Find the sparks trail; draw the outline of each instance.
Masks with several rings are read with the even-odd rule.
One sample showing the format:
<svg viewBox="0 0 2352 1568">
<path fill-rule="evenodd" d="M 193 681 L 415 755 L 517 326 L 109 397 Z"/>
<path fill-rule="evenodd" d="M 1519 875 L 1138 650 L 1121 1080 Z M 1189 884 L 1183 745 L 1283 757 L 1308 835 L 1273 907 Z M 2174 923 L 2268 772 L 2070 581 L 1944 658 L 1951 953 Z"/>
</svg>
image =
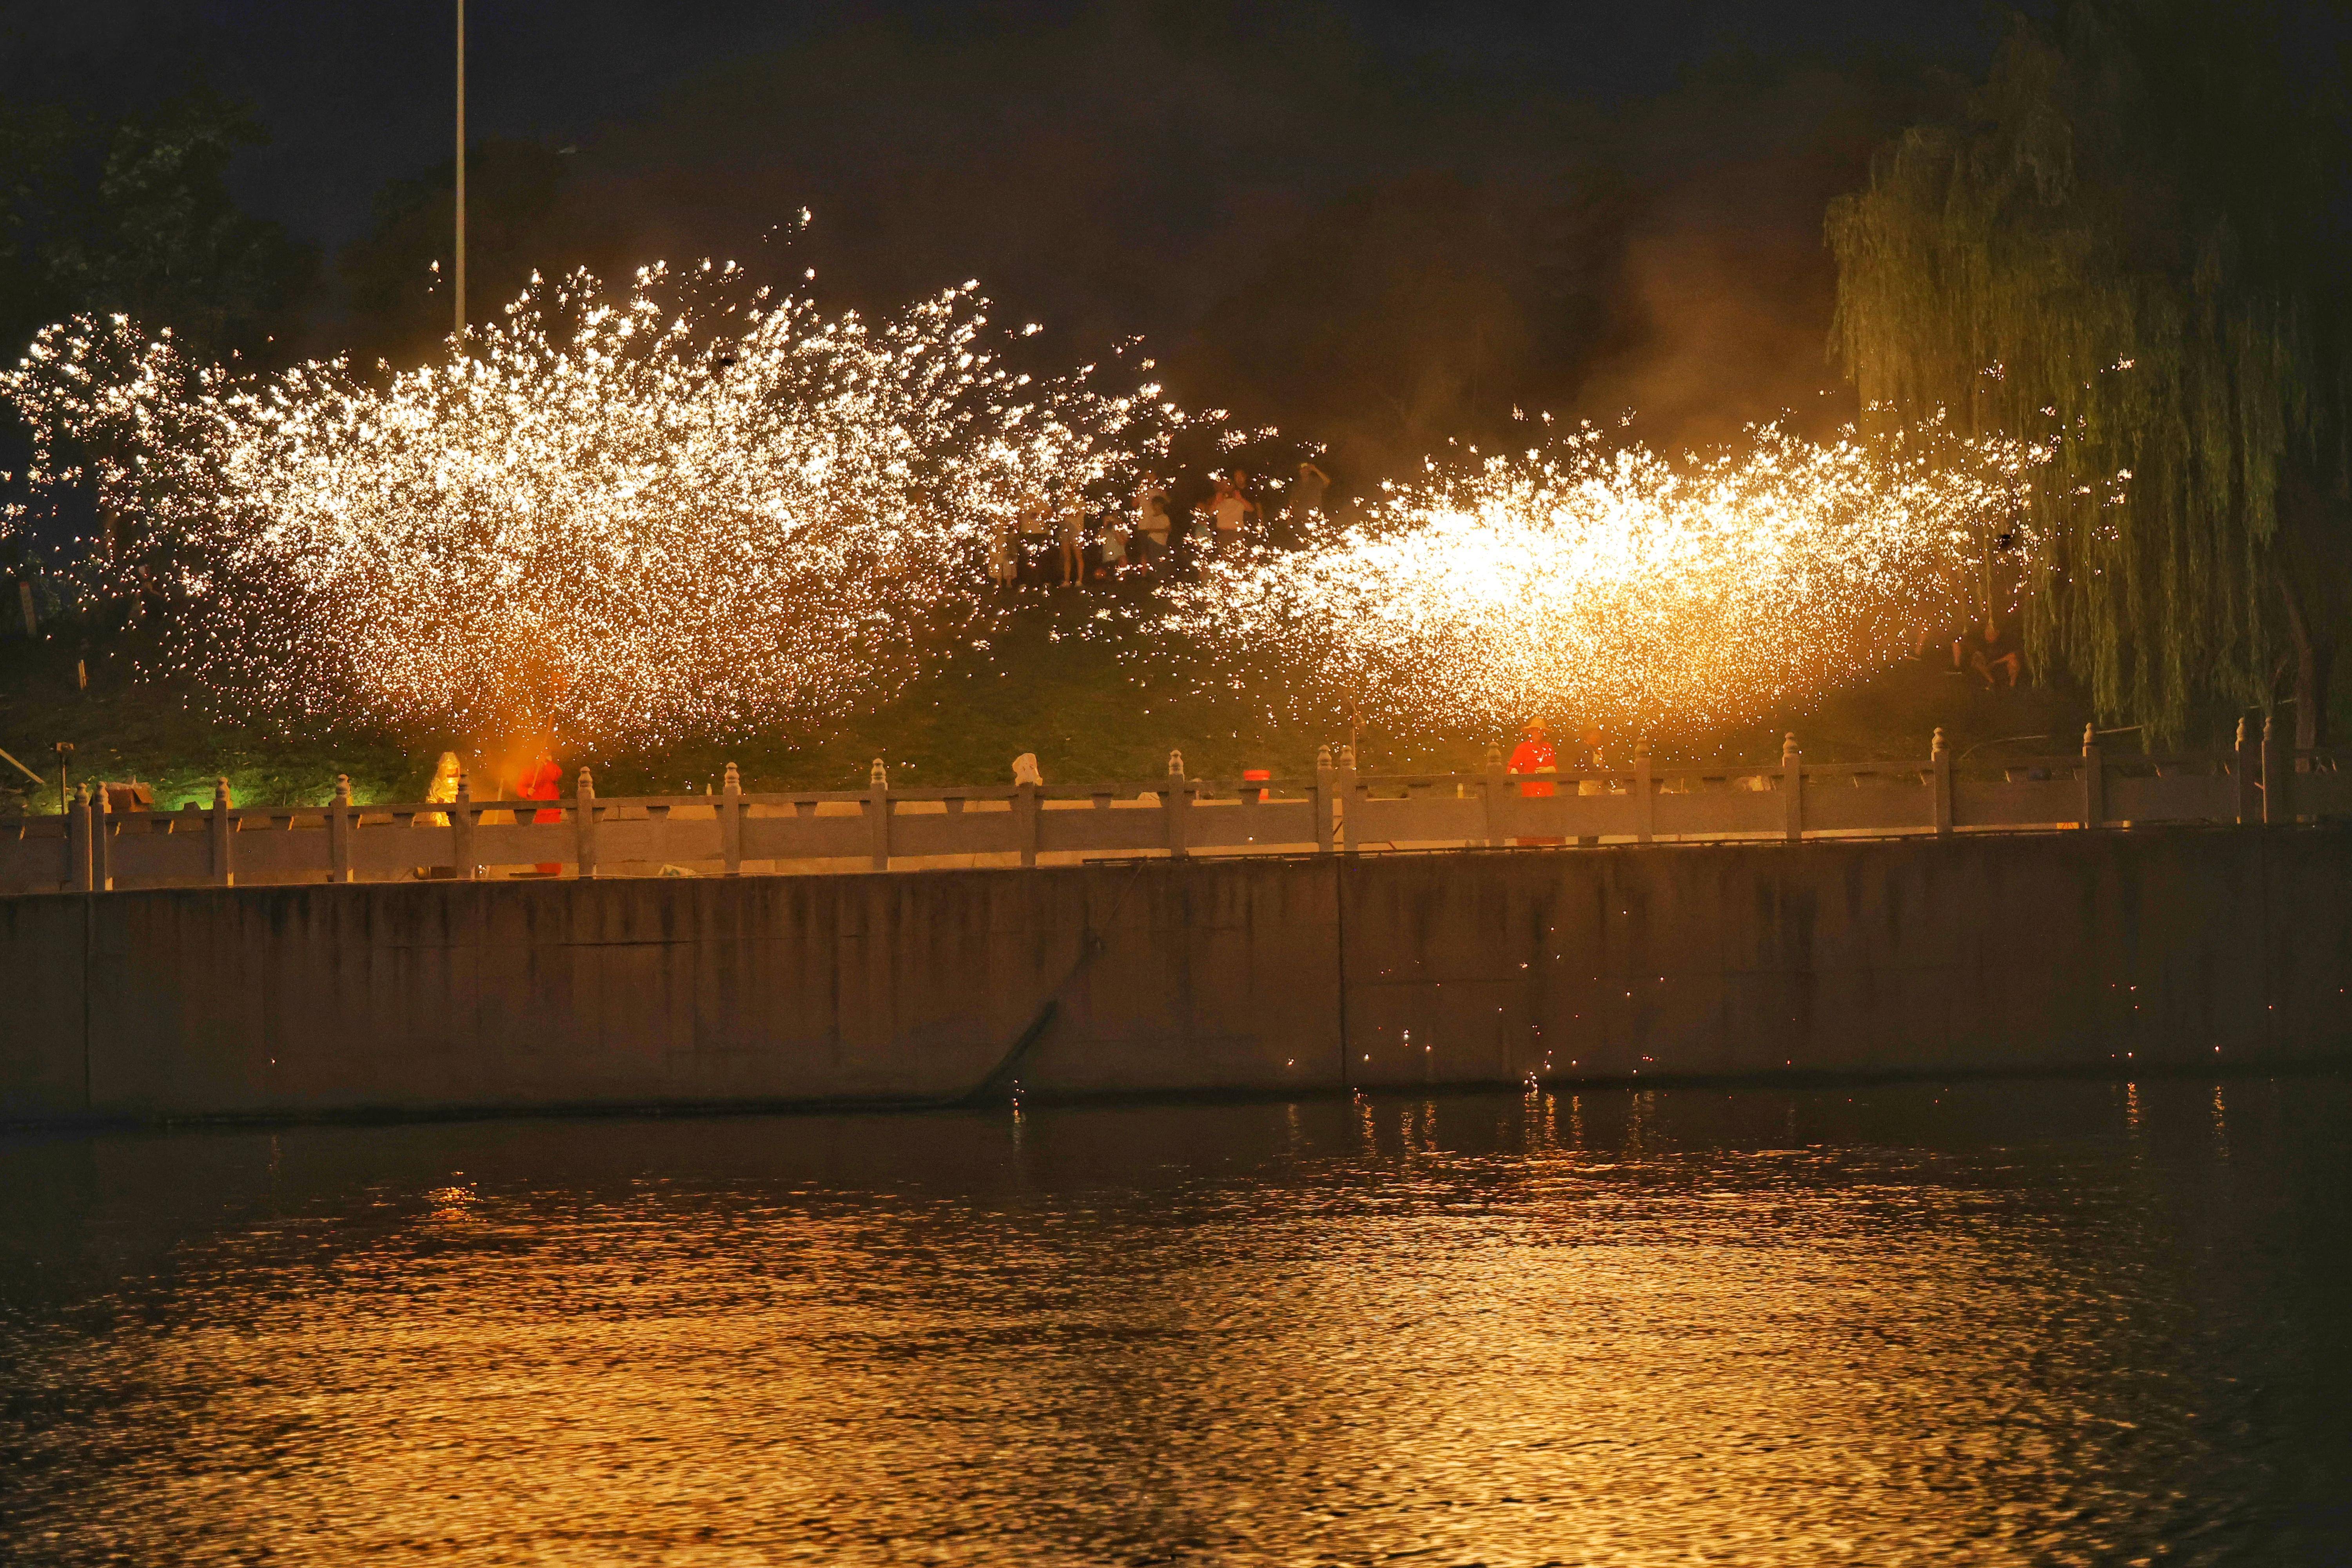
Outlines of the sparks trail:
<svg viewBox="0 0 2352 1568">
<path fill-rule="evenodd" d="M 1969 558 L 1988 526 L 2010 527 L 2015 477 L 2035 454 L 2012 443 L 1963 441 L 1940 429 L 1819 444 L 1769 426 L 1750 430 L 1747 446 L 1679 465 L 1582 426 L 1522 453 L 1431 469 L 1421 483 L 1386 489 L 1367 520 L 1304 552 L 1213 563 L 1198 584 L 1181 589 L 1162 625 L 1203 650 L 1215 680 L 1244 690 L 1273 672 L 1280 706 L 1302 716 L 1349 708 L 1400 724 L 1501 727 L 1537 714 L 1630 733 L 1747 720 L 1777 700 L 1851 679 L 1895 658 L 1919 627 L 1967 615 Z"/>
<path fill-rule="evenodd" d="M 1039 380 L 1003 364 L 973 285 L 945 291 L 876 323 L 744 288 L 739 269 L 707 263 L 683 279 L 650 268 L 618 299 L 584 273 L 532 289 L 436 363 L 373 383 L 337 360 L 257 379 L 186 362 L 171 342 L 120 318 L 51 327 L 0 386 L 34 429 L 36 493 L 87 482 L 108 524 L 85 565 L 89 588 L 134 595 L 158 616 L 143 671 L 191 676 L 236 716 L 434 725 L 468 735 L 552 734 L 567 743 L 660 741 L 825 719 L 887 698 L 915 672 L 931 631 L 980 616 L 971 543 L 1034 492 L 1121 489 L 1188 421 L 1134 363 L 1138 385 L 1108 391 L 1091 368 Z"/>
</svg>

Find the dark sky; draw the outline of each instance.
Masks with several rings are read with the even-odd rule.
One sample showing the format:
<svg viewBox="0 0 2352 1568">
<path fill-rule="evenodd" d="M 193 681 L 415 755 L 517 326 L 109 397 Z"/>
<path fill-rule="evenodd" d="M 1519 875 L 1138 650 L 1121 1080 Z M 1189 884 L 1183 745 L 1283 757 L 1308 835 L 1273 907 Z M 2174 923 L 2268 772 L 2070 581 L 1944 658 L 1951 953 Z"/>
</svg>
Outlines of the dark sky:
<svg viewBox="0 0 2352 1568">
<path fill-rule="evenodd" d="M 1991 8 L 1982 0 L 1806 0 L 1800 4 L 1647 0 L 1641 4 L 1475 4 L 1466 0 L 1336 0 L 1311 5 L 987 4 L 814 0 L 474 0 L 469 8 L 469 132 L 593 146 L 602 133 L 660 110 L 713 73 L 888 16 L 951 56 L 983 39 L 1042 39 L 1089 14 L 1270 13 L 1336 22 L 1372 62 L 1403 78 L 1428 72 L 1502 101 L 1543 94 L 1607 101 L 1655 94 L 1704 56 L 1744 46 L 1763 53 L 1851 57 L 1874 49 L 1904 48 L 1969 66 L 1989 53 Z M 337 247 L 365 231 L 373 194 L 389 178 L 415 175 L 450 156 L 455 4 L 396 0 L 10 0 L 0 26 L 0 89 L 18 99 L 65 100 L 107 113 L 127 112 L 197 78 L 257 105 L 274 144 L 246 154 L 236 175 L 240 195 L 302 237 Z M 1234 25 L 1238 53 L 1281 47 L 1279 16 Z M 1303 78 L 1349 64 L 1303 56 L 1282 63 Z M 677 147 L 682 158 L 722 150 Z"/>
<path fill-rule="evenodd" d="M 1636 5 L 1391 0 L 1119 0 L 1099 5 L 573 0 L 474 0 L 468 8 L 469 134 L 537 144 L 470 174 L 473 299 L 509 299 L 530 272 L 588 264 L 610 278 L 650 258 L 734 258 L 790 279 L 814 265 L 820 300 L 877 308 L 973 278 L 1013 316 L 1049 323 L 1042 349 L 1076 360 L 1135 331 L 1166 357 L 1178 395 L 1328 439 L 1363 472 L 1496 426 L 1516 404 L 1600 416 L 1641 407 L 1664 438 L 1709 438 L 1787 407 L 1833 417 L 1842 407 L 1822 348 L 1833 279 L 1820 243 L 1822 205 L 1863 178 L 1870 150 L 1990 58 L 2000 16 L 1981 0 L 1650 1 Z M 310 352 L 429 353 L 448 309 L 427 292 L 429 260 L 446 248 L 446 196 L 423 195 L 403 231 L 376 226 L 387 182 L 448 179 L 454 5 L 352 0 L 15 0 L 0 27 L 0 91 L 120 116 L 199 79 L 256 105 L 272 142 L 241 155 L 232 179 L 240 200 L 320 247 L 327 260 Z M 805 205 L 815 226 L 786 245 L 762 238 Z"/>
</svg>

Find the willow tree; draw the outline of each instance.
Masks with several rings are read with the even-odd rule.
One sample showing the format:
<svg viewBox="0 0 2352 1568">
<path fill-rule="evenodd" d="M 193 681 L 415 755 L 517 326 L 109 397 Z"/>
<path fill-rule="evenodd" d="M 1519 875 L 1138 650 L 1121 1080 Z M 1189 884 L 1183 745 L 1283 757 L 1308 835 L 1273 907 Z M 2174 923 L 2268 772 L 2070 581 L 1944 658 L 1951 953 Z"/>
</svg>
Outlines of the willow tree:
<svg viewBox="0 0 2352 1568">
<path fill-rule="evenodd" d="M 1832 344 L 1875 417 L 1917 420 L 1940 409 L 1963 426 L 2052 442 L 2053 461 L 2034 471 L 2026 499 L 2036 550 L 2024 616 L 2029 657 L 2083 679 L 2100 712 L 2178 736 L 2196 706 L 2214 699 L 2263 707 L 2292 689 L 2299 745 L 2325 744 L 2328 671 L 2345 620 L 2352 549 L 2341 206 L 2346 199 L 2336 83 L 2310 73 L 2260 7 L 2180 0 L 2074 0 L 2053 25 L 2015 22 L 1986 82 L 1952 121 L 1913 128 L 1875 157 L 1868 189 L 1832 205 L 1826 227 L 1840 275 Z"/>
</svg>

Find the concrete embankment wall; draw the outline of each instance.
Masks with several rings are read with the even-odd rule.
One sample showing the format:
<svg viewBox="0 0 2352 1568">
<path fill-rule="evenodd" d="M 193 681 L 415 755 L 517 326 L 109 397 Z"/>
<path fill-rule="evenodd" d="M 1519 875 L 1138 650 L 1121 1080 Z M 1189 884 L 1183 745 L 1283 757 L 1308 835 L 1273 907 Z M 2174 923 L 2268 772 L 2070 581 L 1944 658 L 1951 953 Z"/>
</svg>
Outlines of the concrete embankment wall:
<svg viewBox="0 0 2352 1568">
<path fill-rule="evenodd" d="M 1030 1094 L 1266 1091 L 1677 1076 L 2163 1069 L 2327 1059 L 2352 1054 L 2352 831 L 2304 828 L 1174 862 L 838 877 L 159 890 L 0 900 L 0 1119 L 159 1118 L 935 1099 L 970 1092 L 1026 1039 L 1014 1072 Z"/>
</svg>

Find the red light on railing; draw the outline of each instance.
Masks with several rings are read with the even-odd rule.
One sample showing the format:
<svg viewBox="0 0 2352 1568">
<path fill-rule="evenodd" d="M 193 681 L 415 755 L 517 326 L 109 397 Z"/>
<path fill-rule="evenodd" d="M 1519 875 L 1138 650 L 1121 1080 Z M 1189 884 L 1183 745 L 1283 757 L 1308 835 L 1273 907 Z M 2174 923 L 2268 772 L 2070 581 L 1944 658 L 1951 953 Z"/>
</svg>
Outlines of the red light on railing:
<svg viewBox="0 0 2352 1568">
<path fill-rule="evenodd" d="M 1269 769 L 1249 769 L 1244 771 L 1242 777 L 1244 782 L 1252 783 L 1270 782 L 1271 773 Z"/>
</svg>

